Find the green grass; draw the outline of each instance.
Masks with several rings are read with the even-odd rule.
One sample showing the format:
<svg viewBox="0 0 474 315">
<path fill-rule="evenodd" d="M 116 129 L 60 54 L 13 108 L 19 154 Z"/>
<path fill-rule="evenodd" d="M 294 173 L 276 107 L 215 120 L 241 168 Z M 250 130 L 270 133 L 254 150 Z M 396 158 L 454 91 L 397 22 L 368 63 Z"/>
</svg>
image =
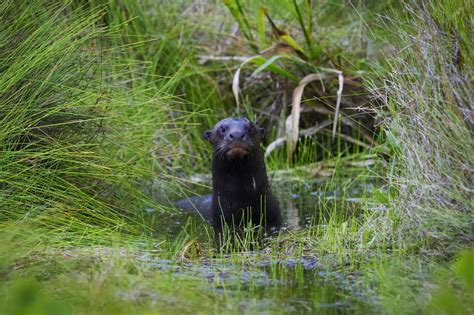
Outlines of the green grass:
<svg viewBox="0 0 474 315">
<path fill-rule="evenodd" d="M 394 58 L 389 62 L 393 72 L 387 79 L 387 98 L 381 113 L 388 123 L 385 129 L 387 140 L 386 145 L 394 154 L 393 166 L 396 172 L 392 186 L 399 191 L 399 196 L 391 201 L 391 205 L 404 217 L 411 218 L 404 223 L 402 233 L 423 233 L 431 248 L 439 247 L 443 254 L 458 250 L 457 245 L 469 240 L 472 229 L 469 222 L 473 209 L 472 199 L 471 156 L 474 149 L 471 114 L 472 94 L 469 88 L 472 82 L 468 75 L 472 73 L 471 40 L 466 36 L 464 26 L 467 16 L 462 1 L 447 1 L 439 4 L 430 4 L 425 12 L 412 16 L 412 20 L 406 25 L 406 29 L 399 30 L 400 41 L 406 42 L 411 41 L 410 45 L 398 58 Z"/>
<path fill-rule="evenodd" d="M 473 312 L 472 245 L 472 92 L 472 44 L 469 31 L 469 4 L 459 0 L 429 2 L 424 6 L 388 2 L 366 5 L 334 1 L 264 1 L 191 2 L 118 1 L 64 2 L 37 0 L 26 3 L 7 1 L 0 3 L 0 17 L 6 26 L 0 29 L 0 304 L 1 314 L 208 313 L 387 313 L 468 314 Z M 245 114 L 269 129 L 266 146 L 279 137 L 284 142 L 267 156 L 270 179 L 295 228 L 253 244 L 252 233 L 245 234 L 238 247 L 229 245 L 225 251 L 216 250 L 212 228 L 196 217 L 178 213 L 171 203 L 185 195 L 209 192 L 209 174 L 210 149 L 201 134 L 222 117 Z M 298 125 L 299 143 L 293 153 L 285 125 L 298 81 L 312 73 L 325 74 L 304 88 Z M 339 114 L 335 115 L 339 82 L 334 70 L 342 70 L 344 83 Z M 239 68 L 238 108 L 231 85 Z M 243 60 L 273 46 L 278 48 L 243 64 Z M 315 134 L 310 132 L 313 126 L 322 126 Z M 354 108 L 370 109 L 369 113 Z"/>
</svg>

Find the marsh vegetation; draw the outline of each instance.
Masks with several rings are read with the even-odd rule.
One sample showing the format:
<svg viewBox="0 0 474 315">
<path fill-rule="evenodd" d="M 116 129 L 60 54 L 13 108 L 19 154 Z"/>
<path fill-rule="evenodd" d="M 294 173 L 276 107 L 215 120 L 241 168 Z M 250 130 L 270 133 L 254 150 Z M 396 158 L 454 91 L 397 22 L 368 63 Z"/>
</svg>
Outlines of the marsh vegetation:
<svg viewBox="0 0 474 315">
<path fill-rule="evenodd" d="M 460 0 L 424 1 L 368 1 L 298 0 L 260 1 L 229 0 L 131 1 L 23 1 L 3 0 L 0 5 L 0 314 L 311 313 L 409 313 L 470 314 L 474 313 L 473 179 L 474 162 L 472 76 L 472 3 Z M 268 130 L 263 146 L 270 182 L 283 210 L 284 226 L 280 233 L 258 242 L 246 237 L 222 250 L 215 247 L 212 228 L 197 215 L 178 210 L 175 200 L 210 193 L 211 150 L 201 135 L 223 117 L 246 116 Z"/>
</svg>

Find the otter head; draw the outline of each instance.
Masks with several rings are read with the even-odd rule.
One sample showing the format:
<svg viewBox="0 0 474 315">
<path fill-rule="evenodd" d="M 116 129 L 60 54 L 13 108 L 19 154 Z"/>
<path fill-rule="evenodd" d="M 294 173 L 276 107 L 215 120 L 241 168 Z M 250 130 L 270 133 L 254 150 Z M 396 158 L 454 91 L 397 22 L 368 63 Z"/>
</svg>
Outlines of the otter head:
<svg viewBox="0 0 474 315">
<path fill-rule="evenodd" d="M 212 129 L 205 132 L 203 137 L 206 139 L 213 145 L 215 156 L 219 156 L 226 157 L 230 159 L 242 159 L 246 156 L 257 150 L 260 150 L 260 144 L 265 133 L 265 128 L 260 128 L 254 123 L 245 118 L 227 118 L 218 122 Z"/>
</svg>

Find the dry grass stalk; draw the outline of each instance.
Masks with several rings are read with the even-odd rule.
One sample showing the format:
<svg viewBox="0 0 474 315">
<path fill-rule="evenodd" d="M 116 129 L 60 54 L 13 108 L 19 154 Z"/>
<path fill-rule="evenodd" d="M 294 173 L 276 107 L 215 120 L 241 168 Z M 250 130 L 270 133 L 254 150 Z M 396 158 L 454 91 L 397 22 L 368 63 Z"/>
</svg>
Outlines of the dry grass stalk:
<svg viewBox="0 0 474 315">
<path fill-rule="evenodd" d="M 286 140 L 288 143 L 288 158 L 290 158 L 294 152 L 299 136 L 299 125 L 301 109 L 301 101 L 304 90 L 307 84 L 311 82 L 324 79 L 326 76 L 322 74 L 309 74 L 302 79 L 297 87 L 293 90 L 292 105 L 292 109 L 291 114 L 287 117 L 286 124 Z"/>
</svg>

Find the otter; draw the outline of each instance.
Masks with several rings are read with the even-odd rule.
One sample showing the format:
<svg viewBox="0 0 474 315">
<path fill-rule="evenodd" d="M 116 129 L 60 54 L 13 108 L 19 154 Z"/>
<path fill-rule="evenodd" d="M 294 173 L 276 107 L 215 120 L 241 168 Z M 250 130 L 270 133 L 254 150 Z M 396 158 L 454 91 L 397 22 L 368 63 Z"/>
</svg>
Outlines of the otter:
<svg viewBox="0 0 474 315">
<path fill-rule="evenodd" d="M 227 118 L 220 121 L 210 130 L 204 132 L 204 138 L 210 142 L 213 148 L 212 163 L 212 195 L 210 216 L 216 234 L 221 234 L 224 225 L 234 228 L 244 226 L 250 222 L 254 225 L 260 225 L 267 230 L 278 229 L 281 224 L 281 216 L 278 202 L 271 192 L 268 180 L 263 153 L 260 145 L 265 134 L 265 128 L 260 128 L 254 123 L 245 118 Z"/>
</svg>

